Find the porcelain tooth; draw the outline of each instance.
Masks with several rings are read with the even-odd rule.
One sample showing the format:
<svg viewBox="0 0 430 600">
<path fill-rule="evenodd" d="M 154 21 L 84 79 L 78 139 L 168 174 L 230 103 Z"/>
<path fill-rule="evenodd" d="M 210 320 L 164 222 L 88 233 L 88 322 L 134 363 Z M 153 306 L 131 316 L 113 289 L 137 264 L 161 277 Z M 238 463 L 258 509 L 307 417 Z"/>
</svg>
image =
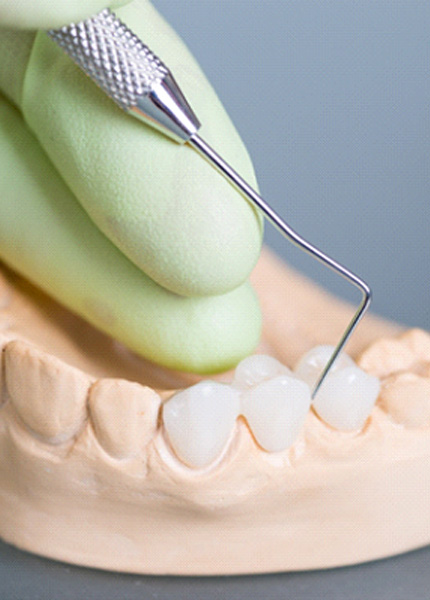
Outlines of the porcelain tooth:
<svg viewBox="0 0 430 600">
<path fill-rule="evenodd" d="M 160 396 L 150 388 L 125 380 L 107 378 L 98 381 L 92 386 L 89 401 L 91 420 L 99 442 L 108 454 L 120 459 L 134 456 L 139 454 L 152 438 L 156 430 L 160 404 Z"/>
<path fill-rule="evenodd" d="M 262 448 L 268 451 L 276 452 L 284 450 L 293 444 L 303 425 L 311 403 L 311 398 L 309 386 L 305 382 L 289 375 L 284 374 L 263 382 L 246 392 L 242 396 L 242 413 L 245 417 L 256 439 Z"/>
<path fill-rule="evenodd" d="M 25 342 L 16 340 L 9 342 L 6 346 L 4 358 L 6 387 L 13 405 L 23 422 L 35 432 L 53 443 L 59 443 L 73 436 L 81 427 L 87 416 L 87 394 L 92 380 L 79 370 L 67 365 L 58 359 L 41 351 Z"/>
<path fill-rule="evenodd" d="M 319 376 L 328 362 L 334 351 L 335 347 L 328 345 L 322 345 L 313 348 L 301 357 L 294 369 L 294 374 L 305 382 L 313 389 L 318 380 Z M 330 374 L 334 373 L 339 370 L 354 365 L 354 361 L 345 353 L 341 353 L 336 359 L 330 370 Z"/>
<path fill-rule="evenodd" d="M 313 407 L 321 419 L 334 428 L 347 431 L 361 429 L 372 411 L 380 390 L 380 382 L 376 377 L 369 375 L 354 365 L 328 374 L 313 401 Z"/>
<path fill-rule="evenodd" d="M 240 408 L 239 392 L 228 385 L 206 380 L 177 393 L 163 405 L 163 419 L 168 438 L 173 448 L 180 459 L 191 467 L 205 467 L 215 460 L 223 451 L 234 427 Z"/>
<path fill-rule="evenodd" d="M 240 390 L 246 390 L 266 380 L 271 379 L 279 375 L 288 374 L 292 372 L 278 360 L 268 355 L 251 355 L 240 362 L 236 368 L 232 385 Z"/>
</svg>

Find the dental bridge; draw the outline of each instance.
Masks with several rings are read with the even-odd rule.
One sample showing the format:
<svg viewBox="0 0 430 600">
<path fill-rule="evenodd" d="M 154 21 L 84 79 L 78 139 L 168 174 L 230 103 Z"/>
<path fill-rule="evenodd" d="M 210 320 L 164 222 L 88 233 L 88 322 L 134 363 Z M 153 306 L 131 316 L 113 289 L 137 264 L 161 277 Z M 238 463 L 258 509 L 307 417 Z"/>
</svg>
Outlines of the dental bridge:
<svg viewBox="0 0 430 600">
<path fill-rule="evenodd" d="M 197 134 L 201 125 L 169 70 L 129 28 L 118 19 L 110 9 L 105 9 L 95 16 L 77 24 L 71 24 L 58 30 L 51 30 L 47 33 L 101 89 L 124 111 L 164 133 L 180 144 L 188 143 L 206 159 L 261 211 L 271 224 L 289 241 L 346 279 L 362 292 L 362 300 L 338 343 L 335 347 L 314 384 L 312 394 L 314 398 L 339 355 L 371 304 L 371 290 L 363 280 L 300 236 L 266 203 L 262 197 Z"/>
</svg>

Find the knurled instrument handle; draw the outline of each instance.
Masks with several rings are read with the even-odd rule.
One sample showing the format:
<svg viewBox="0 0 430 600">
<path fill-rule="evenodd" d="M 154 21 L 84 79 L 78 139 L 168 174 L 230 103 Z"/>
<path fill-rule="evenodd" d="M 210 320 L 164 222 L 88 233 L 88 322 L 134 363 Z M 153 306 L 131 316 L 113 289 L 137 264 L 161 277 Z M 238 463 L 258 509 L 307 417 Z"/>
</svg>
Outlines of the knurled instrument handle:
<svg viewBox="0 0 430 600">
<path fill-rule="evenodd" d="M 149 123 L 180 142 L 185 142 L 199 129 L 200 124 L 176 83 L 170 71 L 156 55 L 122 22 L 108 8 L 93 17 L 76 24 L 73 23 L 57 30 L 50 30 L 48 34 L 70 57 L 120 108 Z"/>
</svg>

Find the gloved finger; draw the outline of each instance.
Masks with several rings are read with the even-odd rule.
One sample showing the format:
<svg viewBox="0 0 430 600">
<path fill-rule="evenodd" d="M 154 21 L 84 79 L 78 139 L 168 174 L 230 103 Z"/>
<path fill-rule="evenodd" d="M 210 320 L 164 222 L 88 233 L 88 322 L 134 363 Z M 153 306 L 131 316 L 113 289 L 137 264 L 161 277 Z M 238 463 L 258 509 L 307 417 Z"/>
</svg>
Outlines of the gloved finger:
<svg viewBox="0 0 430 600">
<path fill-rule="evenodd" d="M 26 73 L 22 96 L 21 107 L 26 120 L 62 176 L 97 226 L 139 267 L 162 286 L 182 295 L 211 295 L 225 293 L 245 281 L 256 262 L 260 251 L 262 234 L 261 218 L 245 199 L 210 165 L 188 146 L 180 146 L 162 134 L 126 115 L 96 87 L 44 33 L 39 33 L 35 41 Z M 248 155 L 236 131 L 211 87 L 185 46 L 150 4 L 146 2 L 135 2 L 117 12 L 171 69 L 203 124 L 202 135 L 254 186 L 255 180 Z"/>
<path fill-rule="evenodd" d="M 11 0 L 0 0 L 0 25 L 3 27 L 8 27 L 20 29 L 42 29 L 57 28 L 69 23 L 79 21 L 87 18 L 106 7 L 106 0 Z M 113 7 L 125 4 L 131 0 L 115 0 L 109 4 Z"/>
<path fill-rule="evenodd" d="M 250 285 L 246 284 L 227 294 L 215 297 L 187 298 L 173 294 L 155 283 L 134 265 L 96 228 L 56 172 L 14 108 L 5 100 L 0 98 L 0 163 L 3 167 L 0 182 L 0 256 L 15 269 L 73 311 L 141 355 L 161 365 L 180 370 L 206 373 L 227 370 L 252 351 L 258 341 L 260 330 L 260 313 L 257 299 Z"/>
</svg>

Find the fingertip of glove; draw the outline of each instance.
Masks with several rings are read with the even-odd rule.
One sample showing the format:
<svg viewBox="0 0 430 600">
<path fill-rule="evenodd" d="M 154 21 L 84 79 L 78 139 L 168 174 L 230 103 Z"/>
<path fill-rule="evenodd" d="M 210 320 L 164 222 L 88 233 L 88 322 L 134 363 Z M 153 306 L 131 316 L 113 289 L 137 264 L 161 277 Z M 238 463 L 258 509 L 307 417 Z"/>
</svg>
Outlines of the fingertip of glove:
<svg viewBox="0 0 430 600">
<path fill-rule="evenodd" d="M 183 332 L 183 323 L 177 328 L 170 326 L 166 328 L 167 334 L 155 349 L 157 354 L 150 358 L 156 362 L 172 369 L 204 375 L 209 375 L 227 371 L 234 367 L 244 358 L 255 350 L 261 335 L 262 318 L 258 299 L 249 282 L 220 298 L 210 298 L 197 301 L 195 314 L 189 317 L 187 332 Z"/>
</svg>

